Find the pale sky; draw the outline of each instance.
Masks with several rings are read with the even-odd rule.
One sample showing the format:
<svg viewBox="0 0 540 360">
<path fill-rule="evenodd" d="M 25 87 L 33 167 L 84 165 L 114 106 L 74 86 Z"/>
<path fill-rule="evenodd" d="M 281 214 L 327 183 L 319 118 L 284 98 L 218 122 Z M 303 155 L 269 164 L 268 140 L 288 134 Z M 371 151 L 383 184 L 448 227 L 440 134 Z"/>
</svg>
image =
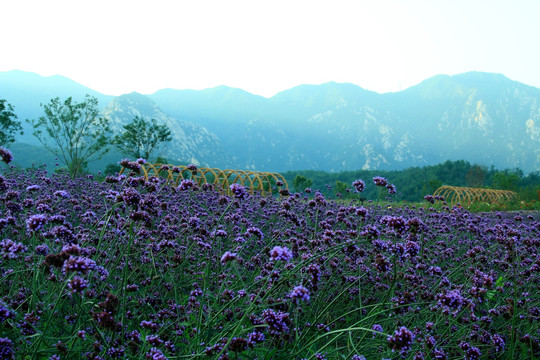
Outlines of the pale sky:
<svg viewBox="0 0 540 360">
<path fill-rule="evenodd" d="M 240 88 L 267 97 L 300 84 L 318 84 L 330 81 L 354 83 L 366 89 L 382 93 L 402 90 L 437 74 L 451 75 L 471 71 L 499 72 L 511 79 L 540 88 L 540 0 L 305 0 L 188 0 L 84 0 L 9 0 L 2 3 L 0 71 L 19 69 L 47 76 L 57 74 L 70 78 L 101 93 L 118 95 L 135 91 L 148 95 L 161 88 L 200 89 L 223 85 Z"/>
</svg>

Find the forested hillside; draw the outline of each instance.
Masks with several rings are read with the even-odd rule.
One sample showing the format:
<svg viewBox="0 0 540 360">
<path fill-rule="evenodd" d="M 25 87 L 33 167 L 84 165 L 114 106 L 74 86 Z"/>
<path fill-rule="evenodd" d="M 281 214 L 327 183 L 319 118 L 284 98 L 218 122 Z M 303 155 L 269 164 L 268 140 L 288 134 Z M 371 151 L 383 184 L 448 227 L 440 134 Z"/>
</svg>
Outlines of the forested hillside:
<svg viewBox="0 0 540 360">
<path fill-rule="evenodd" d="M 449 161 L 433 166 L 413 167 L 398 171 L 365 170 L 349 171 L 334 173 L 313 170 L 305 171 L 291 171 L 282 173 L 288 183 L 291 190 L 300 192 L 304 190 L 302 185 L 311 182 L 310 188 L 318 190 L 327 196 L 335 197 L 338 193 L 345 198 L 358 197 L 369 199 L 378 199 L 378 188 L 372 183 L 372 178 L 376 176 L 384 177 L 397 188 L 397 193 L 390 198 L 396 200 L 421 201 L 425 195 L 432 194 L 439 187 L 443 185 L 477 187 L 510 190 L 518 192 L 522 200 L 538 200 L 538 190 L 540 190 L 540 171 L 534 172 L 525 175 L 521 169 L 512 169 L 498 170 L 493 167 L 488 168 L 472 164 L 463 160 Z M 351 183 L 358 179 L 363 179 L 366 183 L 366 189 L 359 195 L 353 193 Z M 383 196 L 389 196 L 386 191 Z"/>
</svg>

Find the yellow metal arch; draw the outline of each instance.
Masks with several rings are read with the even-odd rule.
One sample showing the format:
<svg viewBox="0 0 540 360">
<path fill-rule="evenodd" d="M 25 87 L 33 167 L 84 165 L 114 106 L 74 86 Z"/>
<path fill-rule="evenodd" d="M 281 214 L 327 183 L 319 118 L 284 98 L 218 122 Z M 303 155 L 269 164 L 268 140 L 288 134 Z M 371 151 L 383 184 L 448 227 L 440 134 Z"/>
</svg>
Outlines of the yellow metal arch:
<svg viewBox="0 0 540 360">
<path fill-rule="evenodd" d="M 476 202 L 487 202 L 491 203 L 518 199 L 519 195 L 513 191 L 476 188 L 465 187 L 445 186 L 441 186 L 435 191 L 433 195 L 443 196 L 447 202 L 452 205 L 459 203 L 464 204 Z"/>
<path fill-rule="evenodd" d="M 288 185 L 284 177 L 278 173 L 241 170 L 227 169 L 223 170 L 214 168 L 201 167 L 194 173 L 185 166 L 181 165 L 177 166 L 169 164 L 156 163 L 156 164 L 145 163 L 140 165 L 142 174 L 146 180 L 152 177 L 166 178 L 167 183 L 178 186 L 182 180 L 189 179 L 193 180 L 200 186 L 205 183 L 213 184 L 217 189 L 230 194 L 230 185 L 237 183 L 249 189 L 250 193 L 257 191 L 270 196 L 273 192 L 273 185 L 282 182 L 281 189 L 288 189 Z M 130 170 L 122 167 L 120 174 Z"/>
</svg>

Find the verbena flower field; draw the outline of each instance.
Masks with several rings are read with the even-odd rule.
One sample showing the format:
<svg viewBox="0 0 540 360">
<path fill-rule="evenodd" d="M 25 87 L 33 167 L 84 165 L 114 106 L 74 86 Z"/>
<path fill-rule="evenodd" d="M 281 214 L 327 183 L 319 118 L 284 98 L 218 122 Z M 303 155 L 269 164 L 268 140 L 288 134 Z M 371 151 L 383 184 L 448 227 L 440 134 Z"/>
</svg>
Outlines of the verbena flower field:
<svg viewBox="0 0 540 360">
<path fill-rule="evenodd" d="M 540 357 L 540 222 L 531 215 L 473 214 L 459 208 L 439 207 L 397 208 L 330 201 L 316 192 L 274 197 L 251 195 L 240 186 L 234 186 L 232 197 L 186 180 L 177 187 L 166 185 L 163 179 L 117 176 L 98 182 L 89 177 L 72 178 L 39 170 L 4 170 L 0 180 L 0 359 L 428 359 L 530 359 Z M 377 184 L 355 183 L 356 190 Z"/>
</svg>

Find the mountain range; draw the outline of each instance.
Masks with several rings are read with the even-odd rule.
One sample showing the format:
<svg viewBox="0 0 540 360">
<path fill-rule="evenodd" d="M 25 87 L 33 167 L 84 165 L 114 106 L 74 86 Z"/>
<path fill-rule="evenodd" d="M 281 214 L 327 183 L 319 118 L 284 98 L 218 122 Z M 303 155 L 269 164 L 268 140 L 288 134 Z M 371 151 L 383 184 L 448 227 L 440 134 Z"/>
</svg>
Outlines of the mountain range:
<svg viewBox="0 0 540 360">
<path fill-rule="evenodd" d="M 484 166 L 500 168 L 519 168 L 527 172 L 540 170 L 540 89 L 511 80 L 500 74 L 472 72 L 452 76 L 437 75 L 403 91 L 383 94 L 369 91 L 353 84 L 332 82 L 319 85 L 301 85 L 267 98 L 238 89 L 223 86 L 202 90 L 163 89 L 148 95 L 133 93 L 115 97 L 102 94 L 62 76 L 43 77 L 37 74 L 20 71 L 0 72 L 0 99 L 5 99 L 14 106 L 19 119 L 36 119 L 43 114 L 40 105 L 55 97 L 82 100 L 86 93 L 98 98 L 104 115 L 110 118 L 113 130 L 118 130 L 137 115 L 169 125 L 174 139 L 161 149 L 158 155 L 165 156 L 170 163 L 195 163 L 205 166 L 266 171 L 279 171 L 313 169 L 336 171 L 363 169 L 401 169 L 414 166 L 432 165 L 449 160 L 464 160 Z M 37 145 L 28 124 L 24 124 L 26 133 L 17 139 L 16 148 Z"/>
</svg>

